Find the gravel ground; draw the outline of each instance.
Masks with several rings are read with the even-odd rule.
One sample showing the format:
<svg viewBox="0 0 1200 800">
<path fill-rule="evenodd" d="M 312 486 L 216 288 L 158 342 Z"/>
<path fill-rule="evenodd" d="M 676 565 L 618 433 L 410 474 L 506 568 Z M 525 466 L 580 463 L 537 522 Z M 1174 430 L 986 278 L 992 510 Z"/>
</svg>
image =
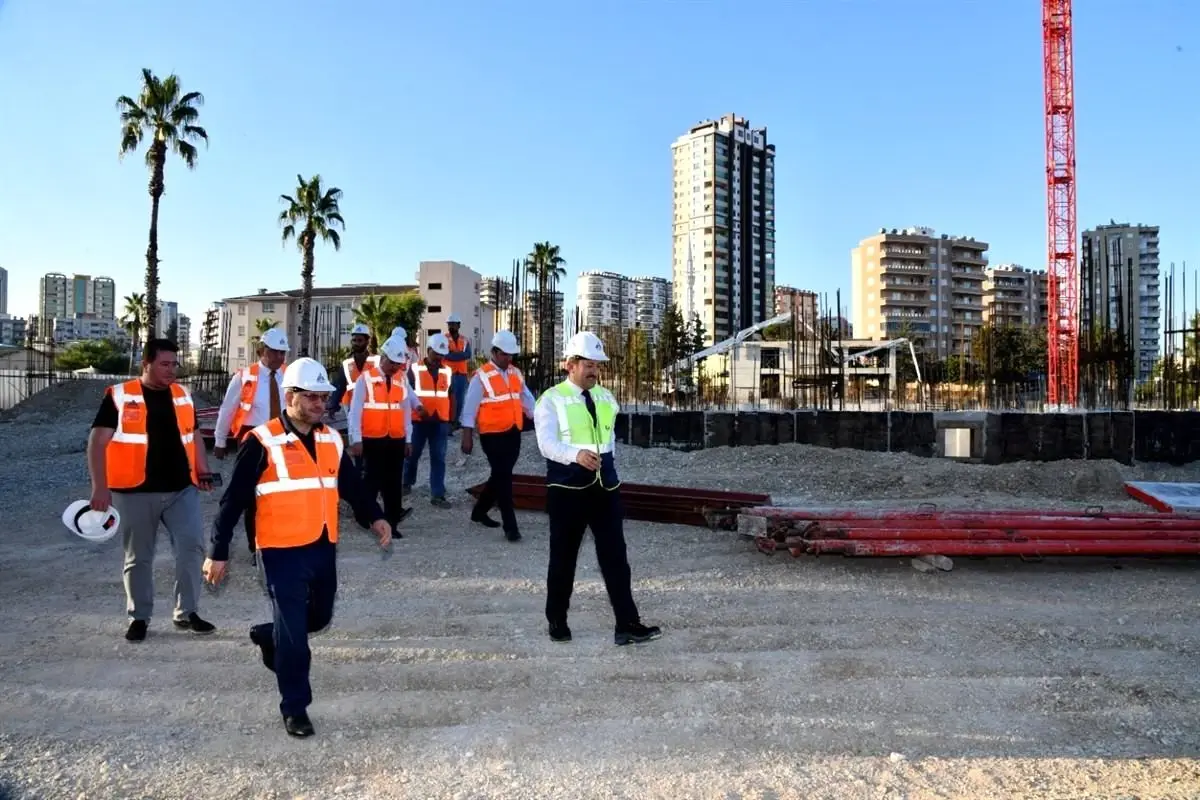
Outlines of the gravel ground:
<svg viewBox="0 0 1200 800">
<path fill-rule="evenodd" d="M 662 640 L 630 649 L 611 645 L 611 619 L 592 550 L 581 555 L 569 646 L 549 643 L 541 614 L 548 530 L 543 515 L 520 514 L 525 541 L 515 545 L 467 522 L 463 487 L 483 478 L 487 466 L 479 454 L 449 468 L 453 511 L 432 510 L 424 487 L 393 559 L 381 561 L 364 532 L 344 523 L 339 567 L 341 588 L 333 627 L 314 638 L 314 739 L 297 742 L 282 732 L 275 687 L 245 632 L 268 611 L 243 550 L 238 553 L 230 586 L 202 606 L 220 630 L 205 640 L 174 632 L 169 625 L 170 553 L 164 538 L 156 568 L 159 613 L 144 644 L 125 643 L 118 542 L 92 546 L 70 536 L 57 520 L 63 506 L 88 491 L 82 448 L 99 393 L 79 403 L 47 399 L 0 420 L 0 498 L 8 527 L 0 545 L 0 797 L 38 798 L 527 797 L 729 798 L 1199 797 L 1200 593 L 1194 564 L 1178 561 L 960 560 L 950 573 L 919 574 L 902 561 L 766 557 L 732 534 L 636 522 L 626 525 L 637 599 L 648 622 L 664 625 Z M 1069 463 L 972 466 L 903 456 L 784 446 L 680 453 L 621 448 L 618 457 L 626 480 L 771 492 L 776 502 L 1002 506 L 1142 508 L 1123 497 L 1125 479 L 1197 480 L 1200 470 Z M 534 440 L 527 434 L 519 471 L 540 471 Z"/>
</svg>

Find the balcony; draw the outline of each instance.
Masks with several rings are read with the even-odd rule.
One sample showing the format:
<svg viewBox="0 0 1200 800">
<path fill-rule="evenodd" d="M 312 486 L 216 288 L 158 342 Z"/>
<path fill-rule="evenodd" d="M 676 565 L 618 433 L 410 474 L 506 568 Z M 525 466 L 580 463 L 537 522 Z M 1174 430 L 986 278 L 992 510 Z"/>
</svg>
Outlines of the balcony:
<svg viewBox="0 0 1200 800">
<path fill-rule="evenodd" d="M 884 272 L 900 272 L 917 273 L 931 275 L 934 269 L 933 265 L 928 262 L 922 261 L 898 261 L 890 259 L 880 259 L 880 270 Z"/>
</svg>

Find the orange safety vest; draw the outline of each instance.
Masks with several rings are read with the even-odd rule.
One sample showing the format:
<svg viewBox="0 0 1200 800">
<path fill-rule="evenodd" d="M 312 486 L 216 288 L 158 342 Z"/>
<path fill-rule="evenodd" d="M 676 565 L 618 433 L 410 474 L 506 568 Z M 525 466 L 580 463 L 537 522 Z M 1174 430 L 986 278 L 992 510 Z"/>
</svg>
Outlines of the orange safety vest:
<svg viewBox="0 0 1200 800">
<path fill-rule="evenodd" d="M 524 412 L 522 402 L 524 386 L 523 375 L 517 367 L 510 367 L 511 372 L 515 377 L 515 381 L 509 383 L 509 378 L 493 362 L 489 362 L 477 371 L 484 389 L 476 419 L 476 428 L 481 435 L 506 432 L 515 426 L 519 429 L 524 429 Z"/>
<path fill-rule="evenodd" d="M 348 408 L 351 401 L 355 385 L 360 373 L 353 356 L 343 360 L 343 368 L 347 381 L 347 391 L 343 394 L 342 403 L 343 407 Z M 369 355 L 364 363 L 364 367 L 372 365 L 377 365 L 379 361 L 379 355 Z"/>
<path fill-rule="evenodd" d="M 263 445 L 267 453 L 266 466 L 256 486 L 256 548 L 292 548 L 314 543 L 326 529 L 331 542 L 337 542 L 339 505 L 338 476 L 344 446 L 340 434 L 335 430 L 322 426 L 314 430 L 316 461 L 312 457 L 297 435 L 286 430 L 281 418 L 274 418 L 250 431 Z"/>
<path fill-rule="evenodd" d="M 112 398 L 117 410 L 117 427 L 106 450 L 106 477 L 109 489 L 132 489 L 144 484 L 147 475 L 146 464 L 148 449 L 147 411 L 141 380 L 135 379 L 108 387 L 107 392 Z M 188 389 L 174 382 L 170 387 L 173 399 L 177 426 L 189 463 L 193 484 L 199 483 L 194 440 L 195 424 L 195 408 Z"/>
<path fill-rule="evenodd" d="M 456 353 L 465 351 L 469 345 L 469 339 L 461 334 L 457 340 L 454 339 L 447 334 L 446 336 L 451 352 Z M 468 372 L 468 361 L 447 361 L 446 363 L 450 368 L 454 374 L 466 375 Z"/>
<path fill-rule="evenodd" d="M 239 404 L 231 420 L 230 433 L 233 437 L 237 437 L 244 423 L 252 408 L 260 372 L 263 368 L 260 360 L 239 371 L 242 385 Z M 280 366 L 280 372 L 287 366 L 285 364 Z M 279 393 L 282 405 L 282 388 Z"/>
<path fill-rule="evenodd" d="M 435 379 L 424 362 L 411 366 L 415 376 L 415 392 L 422 404 L 421 418 L 432 417 L 436 414 L 441 421 L 448 422 L 450 418 L 450 404 L 449 389 L 453 372 L 448 366 L 441 366 Z"/>
<path fill-rule="evenodd" d="M 403 371 L 399 370 L 392 375 L 390 389 L 385 377 L 379 367 L 373 365 L 364 370 L 365 381 L 368 385 L 368 395 L 364 400 L 361 424 L 363 438 L 382 438 L 405 439 L 409 412 L 408 405 L 408 385 Z"/>
</svg>

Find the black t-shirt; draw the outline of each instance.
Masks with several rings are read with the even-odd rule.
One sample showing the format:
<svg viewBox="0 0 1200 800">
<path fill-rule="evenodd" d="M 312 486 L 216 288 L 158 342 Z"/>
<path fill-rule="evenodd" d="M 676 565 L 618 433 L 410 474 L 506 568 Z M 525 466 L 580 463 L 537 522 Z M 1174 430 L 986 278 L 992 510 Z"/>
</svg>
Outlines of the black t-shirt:
<svg viewBox="0 0 1200 800">
<path fill-rule="evenodd" d="M 139 493 L 181 491 L 192 484 L 190 465 L 181 437 L 177 422 L 173 396 L 170 389 L 155 389 L 142 385 L 147 415 L 147 437 L 148 441 L 146 469 L 147 480 L 141 485 L 132 489 L 112 490 Z M 118 412 L 111 395 L 107 392 L 91 426 L 116 430 L 118 423 Z"/>
</svg>

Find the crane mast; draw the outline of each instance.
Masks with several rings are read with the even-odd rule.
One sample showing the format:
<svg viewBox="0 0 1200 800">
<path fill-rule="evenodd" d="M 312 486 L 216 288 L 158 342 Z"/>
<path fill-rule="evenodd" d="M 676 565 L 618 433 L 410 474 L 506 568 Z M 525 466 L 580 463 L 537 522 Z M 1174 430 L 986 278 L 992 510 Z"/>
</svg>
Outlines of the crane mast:
<svg viewBox="0 0 1200 800">
<path fill-rule="evenodd" d="M 1074 407 L 1077 403 L 1078 381 L 1079 297 L 1080 293 L 1077 251 L 1074 96 L 1071 0 L 1043 0 L 1044 80 L 1046 148 L 1048 279 L 1047 362 L 1048 402 L 1051 407 Z"/>
</svg>

